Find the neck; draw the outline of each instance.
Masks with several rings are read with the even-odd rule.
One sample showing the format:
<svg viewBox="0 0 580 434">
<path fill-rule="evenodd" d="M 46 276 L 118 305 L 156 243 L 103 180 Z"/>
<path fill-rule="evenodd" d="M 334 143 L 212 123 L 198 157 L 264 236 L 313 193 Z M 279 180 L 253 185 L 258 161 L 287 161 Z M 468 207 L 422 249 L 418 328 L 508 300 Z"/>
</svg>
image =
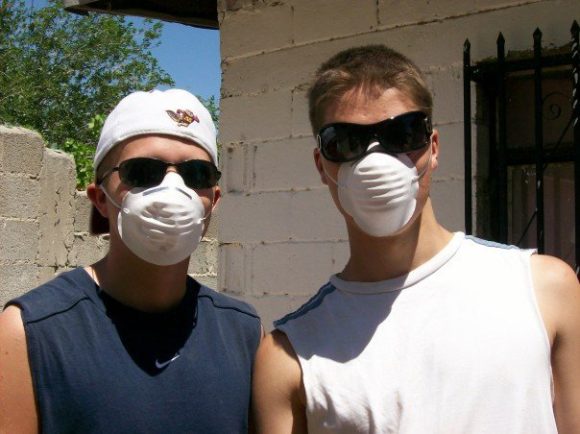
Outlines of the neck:
<svg viewBox="0 0 580 434">
<path fill-rule="evenodd" d="M 176 306 L 185 295 L 186 289 L 188 261 L 187 259 L 177 264 L 169 266 L 158 266 L 144 262 L 133 254 L 124 246 L 119 246 L 111 239 L 112 245 L 107 255 L 87 270 L 93 277 L 102 290 L 122 304 L 144 312 L 159 312 L 166 311 Z"/>
<path fill-rule="evenodd" d="M 409 226 L 395 236 L 381 238 L 371 237 L 360 231 L 354 224 L 347 224 L 348 228 L 350 248 L 350 259 L 340 275 L 342 279 L 351 281 L 372 282 L 390 279 L 406 274 L 426 262 L 438 253 L 452 239 L 452 234 L 444 228 L 436 221 L 431 204 L 428 198 L 422 212 Z"/>
</svg>

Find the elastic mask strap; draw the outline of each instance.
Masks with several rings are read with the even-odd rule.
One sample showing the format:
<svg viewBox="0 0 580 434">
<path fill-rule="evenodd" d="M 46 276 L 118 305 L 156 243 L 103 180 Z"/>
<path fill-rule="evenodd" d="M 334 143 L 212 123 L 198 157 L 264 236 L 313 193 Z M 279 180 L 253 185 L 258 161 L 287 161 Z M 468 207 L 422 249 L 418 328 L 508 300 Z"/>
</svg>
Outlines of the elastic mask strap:
<svg viewBox="0 0 580 434">
<path fill-rule="evenodd" d="M 326 170 L 326 169 L 323 164 L 323 171 L 327 178 L 331 180 L 337 187 L 343 187 L 344 189 L 344 186 L 342 186 L 331 176 L 330 175 Z M 346 164 L 344 163 L 343 163 L 341 164 Z M 340 171 L 340 168 L 339 169 Z"/>
<path fill-rule="evenodd" d="M 109 199 L 109 201 L 113 203 L 113 205 L 119 209 L 121 209 L 121 206 L 112 198 L 104 187 L 103 185 L 98 185 L 98 188 L 100 188 L 108 199 Z"/>
<path fill-rule="evenodd" d="M 414 179 L 415 182 L 420 180 L 426 173 L 428 168 L 430 165 L 432 157 L 432 142 L 430 139 L 429 150 L 429 157 L 428 161 L 425 166 L 422 170 Z"/>
<path fill-rule="evenodd" d="M 211 205 L 210 206 L 208 211 L 204 217 L 200 220 L 204 221 L 208 218 L 209 218 L 212 212 L 214 206 L 215 196 L 215 187 L 211 187 L 212 195 Z M 201 201 L 201 196 L 200 199 Z M 199 198 L 199 195 L 198 196 Z"/>
</svg>

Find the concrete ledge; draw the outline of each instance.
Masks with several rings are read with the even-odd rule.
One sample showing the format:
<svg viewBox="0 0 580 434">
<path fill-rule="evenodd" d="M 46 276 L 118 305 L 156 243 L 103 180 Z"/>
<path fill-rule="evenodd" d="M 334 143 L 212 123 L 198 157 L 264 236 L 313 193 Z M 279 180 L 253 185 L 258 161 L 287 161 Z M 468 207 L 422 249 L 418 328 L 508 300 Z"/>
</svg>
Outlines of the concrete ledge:
<svg viewBox="0 0 580 434">
<path fill-rule="evenodd" d="M 40 173 L 45 145 L 41 136 L 36 132 L 23 128 L 0 125 L 0 172 L 17 173 L 22 173 L 36 178 Z"/>
</svg>

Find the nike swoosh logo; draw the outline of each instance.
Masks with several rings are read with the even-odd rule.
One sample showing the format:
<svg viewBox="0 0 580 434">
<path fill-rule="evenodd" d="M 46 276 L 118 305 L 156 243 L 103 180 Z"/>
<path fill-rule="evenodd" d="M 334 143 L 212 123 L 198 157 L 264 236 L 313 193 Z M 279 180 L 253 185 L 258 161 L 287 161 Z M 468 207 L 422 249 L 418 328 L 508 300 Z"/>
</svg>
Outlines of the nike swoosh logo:
<svg viewBox="0 0 580 434">
<path fill-rule="evenodd" d="M 157 360 L 155 361 L 155 365 L 157 369 L 162 369 L 164 368 L 174 361 L 180 357 L 180 354 L 178 353 L 172 358 L 171 359 L 164 362 L 159 362 L 159 360 Z"/>
</svg>

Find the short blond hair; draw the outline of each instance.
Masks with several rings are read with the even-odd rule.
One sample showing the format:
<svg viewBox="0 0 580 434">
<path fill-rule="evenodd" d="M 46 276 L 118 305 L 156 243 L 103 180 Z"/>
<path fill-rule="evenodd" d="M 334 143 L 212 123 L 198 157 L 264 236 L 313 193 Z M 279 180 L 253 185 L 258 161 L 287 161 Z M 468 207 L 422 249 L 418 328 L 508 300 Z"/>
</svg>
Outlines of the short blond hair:
<svg viewBox="0 0 580 434">
<path fill-rule="evenodd" d="M 431 119 L 432 111 L 432 96 L 426 85 L 423 75 L 417 66 L 405 56 L 398 52 L 383 45 L 371 45 L 352 48 L 340 52 L 321 65 L 315 75 L 314 80 L 308 92 L 310 122 L 313 131 L 316 135 L 322 126 L 322 119 L 327 108 L 352 90 L 360 90 L 368 97 L 377 97 L 384 91 L 391 88 L 395 88 L 401 91 L 416 105 L 419 110 L 424 111 Z"/>
</svg>

